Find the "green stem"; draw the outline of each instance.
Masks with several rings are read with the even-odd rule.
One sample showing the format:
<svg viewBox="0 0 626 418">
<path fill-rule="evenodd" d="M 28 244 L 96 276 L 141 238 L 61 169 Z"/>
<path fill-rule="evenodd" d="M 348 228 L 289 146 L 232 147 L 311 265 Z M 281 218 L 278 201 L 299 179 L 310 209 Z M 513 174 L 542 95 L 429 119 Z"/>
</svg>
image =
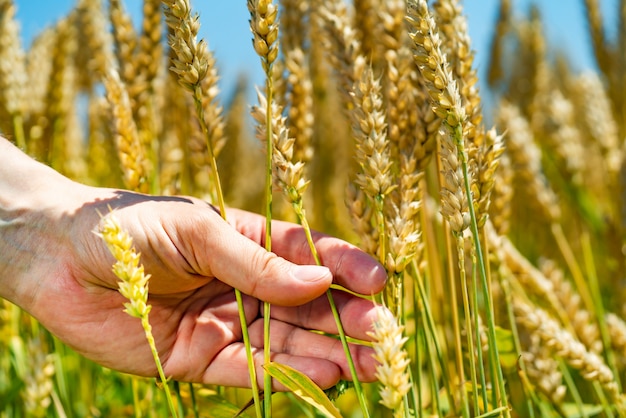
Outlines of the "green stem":
<svg viewBox="0 0 626 418">
<path fill-rule="evenodd" d="M 584 418 L 588 418 L 588 417 L 584 409 L 584 405 L 582 399 L 578 390 L 575 382 L 567 366 L 561 358 L 559 361 L 559 368 L 570 394 L 572 397 L 580 415 L 580 417 Z"/>
<path fill-rule="evenodd" d="M 226 212 L 219 174 L 214 151 L 212 138 L 210 137 L 208 127 L 204 115 L 204 109 L 202 105 L 202 90 L 198 84 L 193 91 L 193 97 L 198 119 L 203 133 L 206 139 L 209 152 L 211 170 L 214 180 L 215 193 L 217 197 L 221 217 L 226 221 Z M 249 371 L 250 381 L 257 417 L 261 417 L 259 388 L 257 383 L 256 370 L 250 342 L 242 295 L 239 289 L 234 288 L 242 331 L 242 335 L 245 347 Z"/>
<path fill-rule="evenodd" d="M 413 284 L 417 287 L 417 292 L 413 291 L 419 296 L 424 315 L 425 327 L 429 333 L 425 335 L 425 343 L 428 344 L 429 336 L 432 339 L 441 371 L 443 381 L 449 398 L 449 402 L 453 409 L 454 415 L 458 415 L 454 401 L 452 398 L 452 393 L 447 362 L 444 361 L 443 352 L 437 336 L 437 331 L 426 292 L 423 283 L 423 279 L 417 267 L 414 259 L 411 264 L 414 274 Z M 433 394 L 439 404 L 438 391 Z M 461 384 L 462 389 L 465 386 Z M 463 409 L 467 411 L 468 407 Z M 434 363 L 431 358 L 431 363 Z"/>
<path fill-rule="evenodd" d="M 464 390 L 465 381 L 465 377 L 463 357 L 459 316 L 457 301 L 457 294 L 455 280 L 453 259 L 451 255 L 452 251 L 451 236 L 449 222 L 443 223 L 443 238 L 445 242 L 445 246 L 446 254 L 449 254 L 446 264 L 451 303 L 450 304 L 451 314 L 454 336 L 454 347 L 456 368 L 458 375 L 458 384 L 461 390 L 459 390 L 461 398 L 461 414 L 463 418 L 469 418 L 469 401 L 467 395 L 467 391 Z M 436 159 L 437 171 L 439 173 L 439 183 L 443 185 L 442 170 L 443 170 L 440 155 Z M 450 397 L 452 400 L 452 393 L 458 393 L 449 391 Z M 454 401 L 450 403 L 454 406 L 456 404 Z M 425 209 L 427 209 L 427 205 L 424 205 Z"/>
<path fill-rule="evenodd" d="M 520 339 L 513 308 L 512 297 L 509 282 L 503 279 L 504 274 L 498 274 L 500 285 L 504 295 L 507 317 L 512 334 L 515 350 L 519 358 L 518 362 L 521 373 L 526 377 L 526 367 L 522 354 L 521 356 L 522 351 Z M 533 391 L 529 389 L 530 385 L 522 385 L 525 394 L 527 395 L 526 400 L 526 405 L 528 410 L 529 418 L 534 418 L 534 413 L 533 402 L 538 405 L 539 401 Z"/>
<path fill-rule="evenodd" d="M 152 329 L 148 319 L 148 315 L 141 315 L 141 323 L 143 328 L 153 356 L 158 371 L 159 377 L 163 385 L 164 390 L 169 409 L 172 417 L 177 418 L 178 414 L 169 388 L 168 382 L 163 369 L 158 353 L 153 335 L 151 329 Z"/>
<path fill-rule="evenodd" d="M 471 305 L 472 303 L 471 309 L 474 313 L 474 329 L 476 330 L 477 352 L 477 361 L 480 366 L 478 369 L 480 381 L 481 393 L 482 400 L 485 407 L 485 411 L 487 410 L 488 400 L 486 382 L 485 370 L 483 361 L 483 357 L 481 339 L 481 325 L 479 320 L 480 318 L 478 311 L 479 304 L 478 299 L 477 273 L 476 269 L 477 267 L 475 254 L 473 254 L 472 261 L 473 270 L 472 272 Z M 490 296 L 491 292 L 489 292 Z"/>
<path fill-rule="evenodd" d="M 432 334 L 430 339 L 428 334 L 425 334 L 424 343 L 425 354 L 428 359 L 428 370 L 430 374 L 429 382 L 431 386 L 432 398 L 432 402 L 435 406 L 432 410 L 433 414 L 439 417 L 445 416 L 442 409 L 442 405 L 440 397 L 440 392 L 435 365 L 436 361 L 433 357 L 433 350 L 430 344 L 436 344 L 436 337 Z M 421 315 L 423 328 L 425 329 L 430 328 L 431 325 L 426 315 Z M 438 349 L 434 348 L 438 356 L 441 355 Z M 441 365 L 441 358 L 438 359 Z"/>
<path fill-rule="evenodd" d="M 594 313 L 595 311 L 593 298 L 584 278 L 575 256 L 572 250 L 560 224 L 556 223 L 551 223 L 551 231 L 556 241 L 560 251 L 563 256 L 572 276 L 586 308 L 589 312 Z"/>
<path fill-rule="evenodd" d="M 198 407 L 195 394 L 195 390 L 192 383 L 188 383 L 190 394 L 192 406 L 193 414 L 194 414 L 194 418 L 199 418 L 199 414 Z"/>
<path fill-rule="evenodd" d="M 468 292 L 468 286 L 465 267 L 464 246 L 464 240 L 462 235 L 455 234 L 457 243 L 458 262 L 459 272 L 461 283 L 462 296 L 465 319 L 466 332 L 466 336 L 468 347 L 468 353 L 470 369 L 470 375 L 473 394 L 472 398 L 473 400 L 474 414 L 478 414 L 480 410 L 478 402 L 478 390 L 476 366 L 475 351 L 472 324 L 472 313 L 470 307 L 470 300 Z M 478 334 L 478 329 L 476 331 Z"/>
<path fill-rule="evenodd" d="M 350 369 L 356 394 L 364 417 L 370 417 L 362 386 L 358 377 L 345 332 L 330 288 L 326 293 L 337 328 L 345 355 Z M 292 204 L 305 233 L 307 241 L 316 264 L 321 266 L 322 264 L 311 234 L 311 230 L 308 223 L 302 204 L 301 198 Z"/>
<path fill-rule="evenodd" d="M 272 196 L 273 174 L 273 167 L 272 160 L 274 151 L 272 122 L 273 82 L 272 73 L 273 65 L 270 64 L 267 68 L 266 81 L 267 96 L 266 109 L 266 173 L 265 183 L 266 203 L 265 217 L 266 221 L 265 236 L 265 248 L 268 252 L 272 251 L 271 229 L 272 213 Z M 271 361 L 270 354 L 270 312 L 271 306 L 269 302 L 264 302 L 263 306 L 264 312 L 264 363 L 267 364 Z M 270 373 L 264 373 L 264 388 L 265 396 L 264 407 L 265 417 L 271 417 L 271 397 L 272 379 Z"/>
<path fill-rule="evenodd" d="M 607 417 L 608 418 L 614 418 L 614 415 L 612 411 L 611 405 L 610 405 L 601 385 L 599 381 L 593 381 L 593 387 L 600 402 Z"/>
<path fill-rule="evenodd" d="M 420 386 L 423 379 L 422 376 L 422 367 L 421 346 L 426 344 L 426 338 L 424 330 L 424 327 L 416 327 L 414 351 L 415 365 L 415 373 L 411 372 L 411 378 L 414 383 L 412 386 L 416 415 L 419 418 L 423 415 L 421 409 L 423 404 L 421 390 L 418 389 Z M 414 303 L 415 321 L 414 320 L 415 325 L 423 321 L 423 316 L 420 312 L 420 310 L 416 303 Z M 414 380 L 413 374 L 417 375 Z"/>
<path fill-rule="evenodd" d="M 173 383 L 177 401 L 178 411 L 179 416 L 184 417 L 185 417 L 185 414 L 183 405 L 184 405 L 181 392 L 180 389 L 180 384 L 178 381 L 174 381 Z"/>
<path fill-rule="evenodd" d="M 457 302 L 457 296 L 456 285 L 454 281 L 454 272 L 452 256 L 448 256 L 448 276 L 449 280 L 452 317 L 455 341 L 455 358 L 459 381 L 462 409 L 461 413 L 464 418 L 469 418 L 469 402 L 465 388 L 465 376 L 462 347 L 460 324 Z M 444 227 L 447 233 L 445 235 L 447 253 L 452 254 L 449 229 L 449 224 L 445 223 Z M 455 393 L 450 391 L 450 394 Z"/>
<path fill-rule="evenodd" d="M 214 179 L 213 184 L 218 202 L 220 213 L 223 219 L 226 220 L 225 204 L 222 191 L 220 178 L 213 146 L 213 141 L 210 136 L 208 127 L 205 119 L 204 110 L 202 103 L 202 98 L 203 94 L 200 85 L 197 85 L 193 91 L 193 97 L 197 115 L 201 128 L 206 140 L 211 168 L 211 173 Z"/>
<path fill-rule="evenodd" d="M 491 365 L 496 372 L 497 384 L 495 389 L 499 392 L 498 407 L 507 404 L 506 397 L 506 392 L 503 374 L 499 358 L 496 341 L 495 322 L 493 310 L 493 303 L 489 294 L 486 271 L 480 241 L 476 216 L 473 203 L 467 158 L 463 142 L 462 125 L 458 125 L 453 128 L 454 139 L 458 149 L 458 155 L 461 162 L 464 180 L 465 191 L 469 204 L 468 204 L 471 223 L 471 229 L 477 256 L 482 289 L 486 307 L 489 353 L 491 361 Z M 505 411 L 505 416 L 510 417 L 510 413 L 507 407 Z"/>
<path fill-rule="evenodd" d="M 595 312 L 599 327 L 601 337 L 607 362 L 613 373 L 615 381 L 618 386 L 618 390 L 621 394 L 621 383 L 614 351 L 611 346 L 611 340 L 606 322 L 605 311 L 601 295 L 600 288 L 593 258 L 593 253 L 588 233 L 582 233 L 581 243 L 583 252 L 591 296 L 594 301 Z"/>
</svg>

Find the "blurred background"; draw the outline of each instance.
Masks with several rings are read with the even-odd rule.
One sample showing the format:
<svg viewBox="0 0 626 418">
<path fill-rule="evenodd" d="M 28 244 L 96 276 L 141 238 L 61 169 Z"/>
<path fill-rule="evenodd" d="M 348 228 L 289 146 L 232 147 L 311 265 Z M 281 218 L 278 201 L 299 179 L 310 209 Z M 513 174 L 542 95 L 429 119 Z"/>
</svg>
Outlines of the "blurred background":
<svg viewBox="0 0 626 418">
<path fill-rule="evenodd" d="M 256 86 L 264 82 L 259 61 L 252 48 L 248 23 L 249 15 L 245 0 L 191 0 L 192 7 L 200 14 L 201 27 L 200 36 L 208 41 L 210 47 L 214 52 L 221 77 L 221 91 L 228 97 L 234 90 L 238 77 L 243 74 Z M 595 69 L 591 44 L 587 29 L 583 0 L 554 0 L 548 1 L 512 0 L 514 16 L 520 18 L 528 15 L 531 5 L 535 4 L 538 8 L 545 24 L 545 33 L 550 47 L 559 49 L 568 57 L 575 72 L 586 69 Z M 499 0 L 467 0 L 462 2 L 469 24 L 469 31 L 476 56 L 475 65 L 479 72 L 481 90 L 486 93 L 485 74 L 488 63 L 490 45 L 494 32 L 494 23 L 497 17 L 499 4 Z M 21 25 L 24 45 L 27 49 L 34 36 L 47 26 L 66 14 L 75 4 L 77 0 L 14 0 L 18 8 L 17 15 Z M 598 0 L 601 6 L 606 28 L 617 28 L 618 0 Z M 139 24 L 142 4 L 142 0 L 125 0 L 125 6 Z M 612 39 L 615 33 L 607 33 L 607 38 Z M 489 99 L 485 94 L 484 100 L 488 105 Z"/>
</svg>

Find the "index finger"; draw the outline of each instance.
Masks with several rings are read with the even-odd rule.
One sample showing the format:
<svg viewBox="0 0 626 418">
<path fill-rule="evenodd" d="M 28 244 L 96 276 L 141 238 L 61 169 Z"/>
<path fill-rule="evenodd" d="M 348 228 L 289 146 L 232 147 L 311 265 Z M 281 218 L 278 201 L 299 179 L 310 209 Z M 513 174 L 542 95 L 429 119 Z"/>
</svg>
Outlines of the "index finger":
<svg viewBox="0 0 626 418">
<path fill-rule="evenodd" d="M 360 294 L 369 295 L 380 292 L 384 287 L 387 276 L 384 268 L 380 263 L 357 247 L 345 241 L 316 231 L 312 231 L 312 237 L 320 258 L 321 264 L 328 267 L 332 272 L 334 282 Z M 273 220 L 271 226 L 272 252 L 296 264 L 316 264 L 304 230 L 300 225 L 288 222 Z M 228 209 L 228 220 L 240 233 L 261 245 L 265 246 L 265 217 L 245 211 L 234 209 Z"/>
</svg>

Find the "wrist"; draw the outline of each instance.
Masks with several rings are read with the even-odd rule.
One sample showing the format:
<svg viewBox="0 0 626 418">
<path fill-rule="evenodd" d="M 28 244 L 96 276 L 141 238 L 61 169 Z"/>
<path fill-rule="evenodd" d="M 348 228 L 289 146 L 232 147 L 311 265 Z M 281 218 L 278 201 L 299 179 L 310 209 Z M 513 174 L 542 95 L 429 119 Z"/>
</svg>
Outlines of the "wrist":
<svg viewBox="0 0 626 418">
<path fill-rule="evenodd" d="M 30 158 L 4 139 L 0 137 L 0 240 L 0 296 L 7 299 L 28 310 L 41 284 L 41 280 L 59 268 L 62 258 L 58 256 L 66 247 L 69 222 L 67 213 L 71 208 L 75 189 L 81 186 L 64 177 L 52 169 Z"/>
</svg>

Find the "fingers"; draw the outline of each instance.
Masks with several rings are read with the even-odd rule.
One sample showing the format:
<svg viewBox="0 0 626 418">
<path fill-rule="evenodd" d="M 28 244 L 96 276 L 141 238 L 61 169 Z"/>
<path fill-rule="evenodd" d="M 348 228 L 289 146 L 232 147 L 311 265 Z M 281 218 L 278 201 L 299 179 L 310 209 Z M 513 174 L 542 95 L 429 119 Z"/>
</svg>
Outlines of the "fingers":
<svg viewBox="0 0 626 418">
<path fill-rule="evenodd" d="M 202 377 L 202 384 L 216 384 L 233 387 L 250 387 L 250 377 L 244 343 L 237 343 L 224 348 L 206 370 Z M 296 356 L 288 354 L 281 353 L 270 356 L 272 361 L 287 365 L 305 374 L 322 388 L 330 388 L 339 381 L 341 373 L 340 368 L 335 364 L 328 360 Z M 262 388 L 264 372 L 262 366 L 264 361 L 262 348 L 252 348 L 257 374 L 257 385 Z M 274 381 L 273 389 L 279 391 L 287 391 L 283 386 Z"/>
<path fill-rule="evenodd" d="M 341 343 L 336 339 L 306 331 L 278 321 L 272 321 L 270 327 L 271 331 L 271 361 L 287 365 L 305 374 L 323 389 L 331 387 L 341 379 L 352 379 Z M 217 383 L 228 386 L 250 387 L 249 369 L 243 343 L 235 343 L 225 348 L 215 357 L 202 376 L 203 383 Z M 372 356 L 373 351 L 370 347 L 351 345 L 350 350 L 360 380 L 364 382 L 374 381 L 376 363 Z M 260 347 L 263 343 L 263 325 L 261 319 L 250 325 L 250 341 L 253 346 Z M 257 384 L 262 388 L 264 371 L 262 367 L 264 361 L 262 348 L 253 348 L 254 361 L 257 367 Z M 274 381 L 273 390 L 286 391 L 286 388 Z"/>
<path fill-rule="evenodd" d="M 335 282 L 355 292 L 367 295 L 377 293 L 383 288 L 386 278 L 386 274 L 383 266 L 371 257 L 356 247 L 342 240 L 319 233 L 314 232 L 313 237 L 323 265 L 328 266 L 333 274 Z M 281 256 L 297 264 L 315 264 L 304 230 L 299 226 L 288 222 L 272 221 L 272 251 Z M 229 221 L 240 232 L 254 241 L 262 244 L 264 240 L 265 218 L 248 212 L 233 209 L 228 211 Z"/>
<path fill-rule="evenodd" d="M 342 344 L 339 339 L 311 332 L 281 321 L 271 320 L 270 325 L 270 348 L 272 353 L 281 353 L 296 356 L 330 361 L 339 367 L 341 378 L 351 380 L 351 374 Z M 350 344 L 350 351 L 359 379 L 365 382 L 375 381 L 375 373 L 376 363 L 373 357 L 374 352 L 372 348 L 361 345 Z M 249 327 L 250 341 L 253 346 L 263 346 L 263 320 L 259 319 Z M 306 374 L 306 370 L 300 370 Z"/>
<path fill-rule="evenodd" d="M 340 291 L 332 291 L 333 299 L 340 315 L 341 322 L 345 332 L 351 337 L 368 341 L 372 339 L 366 333 L 372 331 L 372 325 L 377 318 L 377 309 L 382 309 L 369 300 L 360 298 Z M 294 307 L 271 306 L 271 317 L 306 329 L 312 329 L 334 334 L 338 333 L 336 323 L 326 296 L 322 296 L 305 305 Z"/>
<path fill-rule="evenodd" d="M 314 299 L 325 292 L 332 282 L 332 274 L 327 267 L 311 265 L 301 266 L 288 261 L 266 250 L 257 243 L 240 233 L 213 211 L 203 208 L 189 221 L 175 219 L 170 228 L 166 227 L 168 236 L 175 241 L 175 245 L 194 271 L 203 276 L 213 276 L 225 283 L 240 290 L 244 293 L 274 304 L 290 306 L 299 305 Z"/>
</svg>

